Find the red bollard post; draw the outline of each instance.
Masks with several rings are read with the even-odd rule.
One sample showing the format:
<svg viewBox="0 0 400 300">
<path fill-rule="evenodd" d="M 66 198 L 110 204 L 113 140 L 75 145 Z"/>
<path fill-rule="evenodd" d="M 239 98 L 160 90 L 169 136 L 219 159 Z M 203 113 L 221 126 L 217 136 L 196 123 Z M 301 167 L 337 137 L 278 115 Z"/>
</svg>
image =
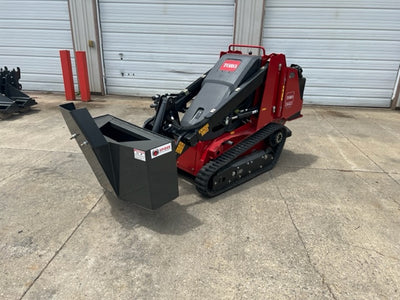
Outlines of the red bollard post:
<svg viewBox="0 0 400 300">
<path fill-rule="evenodd" d="M 75 100 L 75 92 L 73 78 L 72 67 L 70 55 L 70 51 L 68 50 L 60 50 L 60 57 L 62 70 L 64 86 L 66 100 Z"/>
<path fill-rule="evenodd" d="M 75 56 L 77 71 L 79 86 L 81 96 L 81 100 L 87 102 L 88 100 L 89 102 L 91 97 L 90 92 L 87 63 L 85 51 L 75 51 Z"/>
</svg>

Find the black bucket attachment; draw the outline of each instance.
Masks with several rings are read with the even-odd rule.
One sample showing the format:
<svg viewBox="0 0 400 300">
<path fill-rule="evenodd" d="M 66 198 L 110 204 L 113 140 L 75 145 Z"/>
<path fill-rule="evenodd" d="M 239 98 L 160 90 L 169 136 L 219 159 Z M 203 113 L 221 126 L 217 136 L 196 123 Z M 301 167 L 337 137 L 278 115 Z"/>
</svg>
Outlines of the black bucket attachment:
<svg viewBox="0 0 400 300">
<path fill-rule="evenodd" d="M 178 196 L 178 182 L 174 144 L 171 140 L 147 130 L 109 115 L 92 118 L 87 109 L 76 109 L 73 103 L 59 105 L 63 116 L 72 135 L 71 138 L 75 138 L 102 187 L 108 191 L 114 193 L 122 200 L 131 201 L 140 206 L 149 209 L 156 209 Z"/>
<path fill-rule="evenodd" d="M 4 118 L 9 116 L 17 112 L 24 112 L 30 110 L 31 106 L 38 104 L 34 99 L 30 97 L 21 91 L 22 86 L 19 82 L 20 76 L 20 69 L 15 70 L 9 71 L 7 67 L 4 67 L 4 69 L 0 69 L 0 117 Z"/>
<path fill-rule="evenodd" d="M 19 107 L 18 104 L 7 97 L 6 97 L 1 94 L 0 95 L 0 119 L 5 119 L 12 115 L 12 114 L 17 112 L 19 111 Z"/>
<path fill-rule="evenodd" d="M 30 97 L 21 91 L 12 86 L 8 84 L 6 86 L 6 91 L 5 95 L 11 100 L 15 102 L 18 106 L 19 107 L 19 111 L 22 112 L 27 110 L 31 108 L 31 106 L 36 105 L 37 103 L 34 99 Z"/>
</svg>

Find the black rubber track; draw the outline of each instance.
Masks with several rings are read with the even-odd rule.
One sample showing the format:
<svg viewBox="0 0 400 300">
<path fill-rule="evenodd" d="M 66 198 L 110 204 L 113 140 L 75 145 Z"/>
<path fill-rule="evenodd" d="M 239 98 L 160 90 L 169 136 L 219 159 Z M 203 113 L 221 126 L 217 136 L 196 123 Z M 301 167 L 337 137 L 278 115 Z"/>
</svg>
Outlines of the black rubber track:
<svg viewBox="0 0 400 300">
<path fill-rule="evenodd" d="M 285 126 L 275 123 L 271 123 L 245 139 L 214 160 L 204 165 L 197 175 L 195 181 L 196 188 L 203 196 L 210 197 L 214 197 L 243 183 L 263 173 L 272 169 L 276 164 L 283 149 L 288 131 Z M 219 171 L 233 163 L 234 160 L 260 142 L 264 140 L 277 131 L 283 129 L 284 136 L 282 142 L 275 147 L 273 147 L 274 157 L 270 164 L 267 165 L 263 168 L 253 172 L 235 181 L 230 185 L 220 189 L 214 190 L 212 188 L 211 180 Z"/>
</svg>

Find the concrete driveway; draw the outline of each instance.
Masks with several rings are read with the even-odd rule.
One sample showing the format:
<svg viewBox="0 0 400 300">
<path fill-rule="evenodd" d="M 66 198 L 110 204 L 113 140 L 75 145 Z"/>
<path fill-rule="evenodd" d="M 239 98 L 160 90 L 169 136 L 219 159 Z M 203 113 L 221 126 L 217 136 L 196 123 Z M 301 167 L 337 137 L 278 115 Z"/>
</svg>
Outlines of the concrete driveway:
<svg viewBox="0 0 400 300">
<path fill-rule="evenodd" d="M 75 141 L 68 140 L 70 135 L 57 106 L 65 102 L 62 95 L 28 93 L 40 103 L 31 112 L 0 121 L 0 299 L 400 299 L 400 112 L 381 109 L 344 108 L 308 106 L 303 109 L 304 118 L 287 123 L 293 134 L 287 141 L 279 163 L 274 170 L 211 200 L 202 198 L 188 179 L 179 178 L 180 197 L 152 213 L 104 194 Z M 150 100 L 106 96 L 89 103 L 77 103 L 77 107 L 87 107 L 93 116 L 108 113 L 140 125 L 154 112 L 148 108 Z"/>
</svg>

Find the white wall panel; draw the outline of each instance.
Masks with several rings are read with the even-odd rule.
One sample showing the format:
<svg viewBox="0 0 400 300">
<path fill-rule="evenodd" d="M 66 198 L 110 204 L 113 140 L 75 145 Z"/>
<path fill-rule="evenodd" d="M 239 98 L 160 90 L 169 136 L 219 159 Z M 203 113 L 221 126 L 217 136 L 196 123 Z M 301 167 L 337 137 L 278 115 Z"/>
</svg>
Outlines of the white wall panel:
<svg viewBox="0 0 400 300">
<path fill-rule="evenodd" d="M 305 103 L 389 107 L 393 87 L 397 69 L 400 62 L 400 2 L 393 0 L 365 1 L 361 0 L 335 0 L 331 1 L 313 0 L 300 1 L 290 0 L 266 0 L 263 36 L 263 44 L 269 52 L 286 53 L 288 62 L 300 64 L 303 68 L 307 81 L 305 92 Z"/>
<path fill-rule="evenodd" d="M 236 8 L 235 31 L 235 44 L 254 45 L 260 45 L 262 37 L 263 18 L 264 8 L 264 0 L 237 0 L 236 3 L 237 7 Z M 250 49 L 242 48 L 236 48 L 246 54 Z M 253 53 L 259 55 L 259 51 L 252 49 Z"/>
<path fill-rule="evenodd" d="M 24 90 L 64 91 L 59 55 L 59 50 L 64 49 L 73 50 L 67 0 L 1 0 L 0 5 L 1 16 L 0 21 L 0 66 L 8 66 L 9 68 L 20 67 L 22 72 L 20 81 Z"/>
<path fill-rule="evenodd" d="M 145 96 L 150 96 L 156 93 L 174 92 L 186 87 L 190 82 L 209 69 L 217 61 L 220 51 L 226 49 L 233 40 L 234 6 L 234 0 L 212 1 L 177 0 L 171 1 L 99 0 L 100 20 L 102 36 L 107 92 L 111 94 L 119 94 Z"/>
<path fill-rule="evenodd" d="M 75 51 L 85 51 L 87 63 L 90 92 L 104 94 L 103 71 L 103 66 L 101 54 L 98 20 L 98 12 L 96 0 L 69 0 L 69 7 L 71 23 L 73 43 Z"/>
</svg>

